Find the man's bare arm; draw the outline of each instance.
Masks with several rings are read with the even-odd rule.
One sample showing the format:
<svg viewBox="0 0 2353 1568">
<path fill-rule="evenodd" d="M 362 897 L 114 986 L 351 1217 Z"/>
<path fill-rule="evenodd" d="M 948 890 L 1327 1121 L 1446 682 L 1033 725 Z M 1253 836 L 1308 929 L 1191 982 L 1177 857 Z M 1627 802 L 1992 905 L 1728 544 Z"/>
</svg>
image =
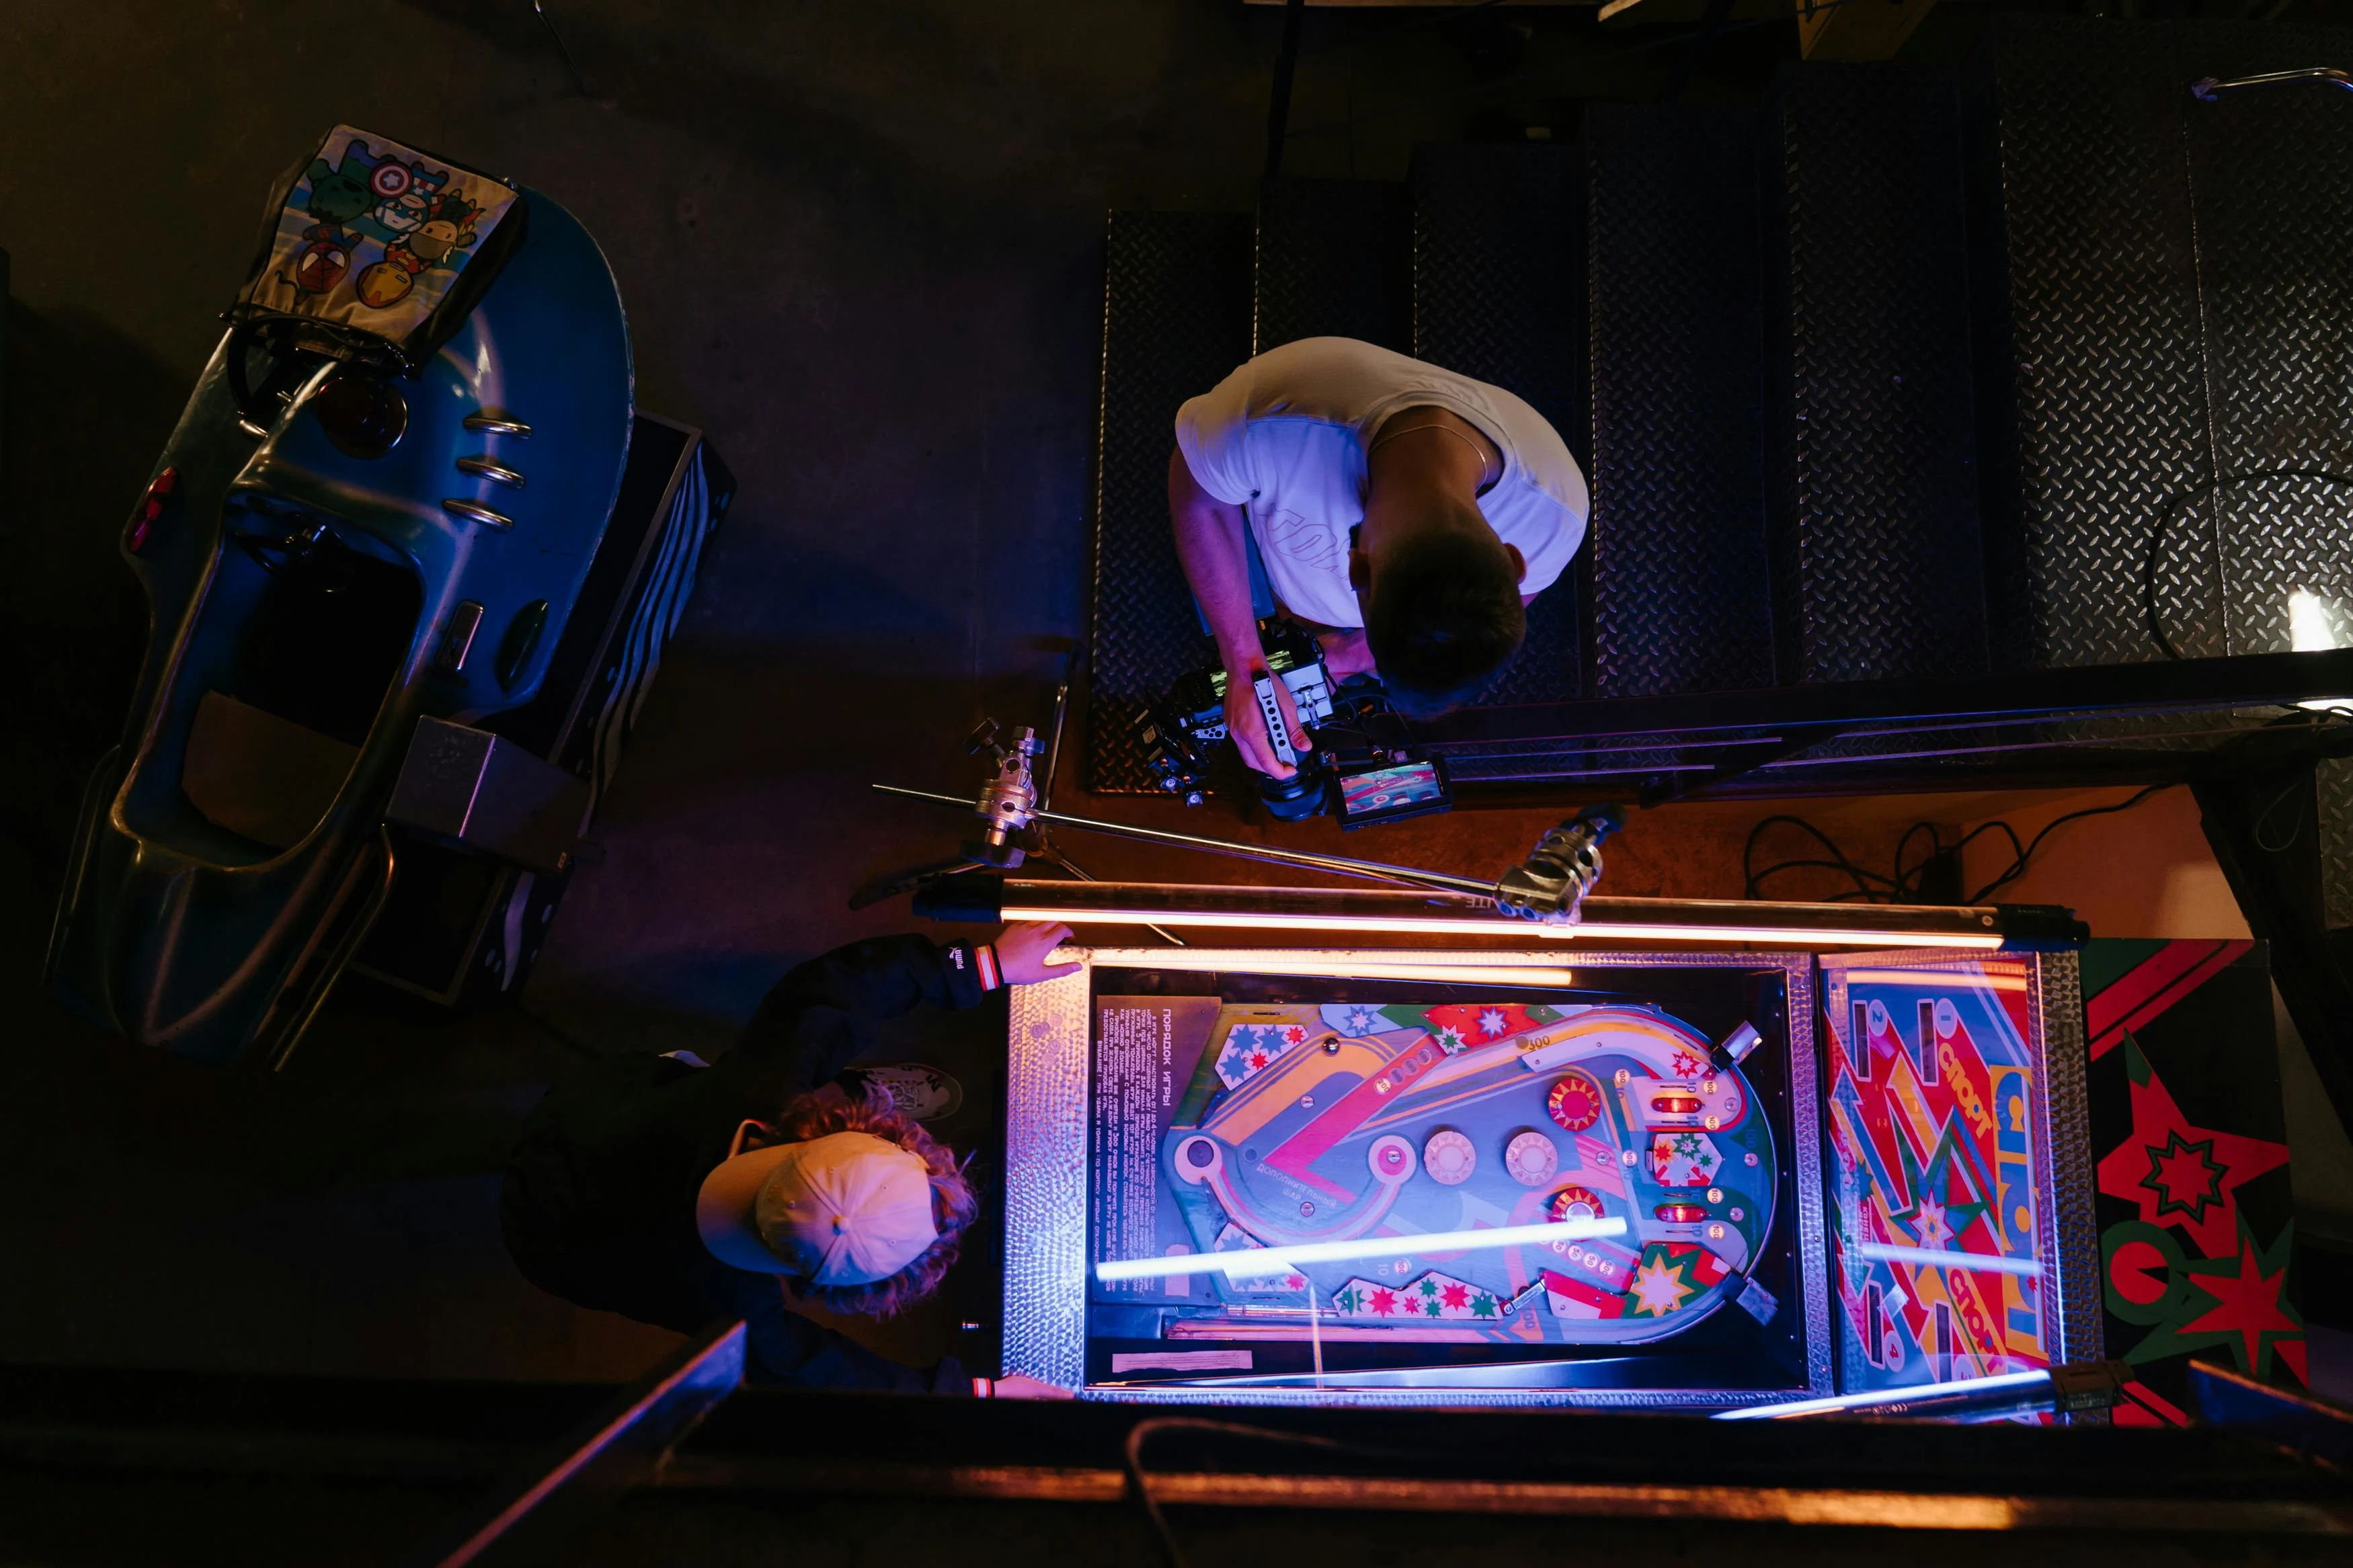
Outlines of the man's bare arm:
<svg viewBox="0 0 2353 1568">
<path fill-rule="evenodd" d="M 1182 568 L 1212 632 L 1222 665 L 1230 674 L 1225 705 L 1228 728 L 1248 764 L 1274 777 L 1289 777 L 1294 770 L 1278 762 L 1250 689 L 1252 674 L 1265 667 L 1252 605 L 1245 533 L 1248 524 L 1240 506 L 1219 501 L 1199 487 L 1179 448 L 1172 449 L 1168 479 L 1169 505 L 1176 546 Z M 1277 680 L 1275 689 L 1298 750 L 1310 746 L 1285 684 Z"/>
</svg>

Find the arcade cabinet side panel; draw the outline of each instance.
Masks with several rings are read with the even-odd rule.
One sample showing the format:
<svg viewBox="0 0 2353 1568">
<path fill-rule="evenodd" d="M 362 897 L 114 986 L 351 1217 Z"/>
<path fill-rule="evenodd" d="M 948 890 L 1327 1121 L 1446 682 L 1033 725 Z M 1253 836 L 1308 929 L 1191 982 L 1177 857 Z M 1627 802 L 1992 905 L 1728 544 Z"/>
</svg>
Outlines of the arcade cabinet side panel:
<svg viewBox="0 0 2353 1568">
<path fill-rule="evenodd" d="M 2291 1182 L 2266 949 L 2248 941 L 2097 939 L 2084 953 L 2091 1146 L 2095 1157 L 2099 1266 L 2109 1351 L 2136 1373 L 2113 1416 L 2119 1425 L 2187 1425 L 2186 1372 L 2194 1358 L 2294 1388 L 2308 1381 L 2302 1316 L 2292 1299 L 2289 1262 L 2294 1237 Z"/>
<path fill-rule="evenodd" d="M 1822 960 L 1824 1145 L 1841 1392 L 1862 1392 L 2024 1372 L 2098 1355 L 2096 1320 L 2070 1307 L 2090 1299 L 2088 1247 L 2073 1245 L 2088 1233 L 2079 1025 L 2073 1023 L 2073 955 L 1862 953 Z"/>
</svg>

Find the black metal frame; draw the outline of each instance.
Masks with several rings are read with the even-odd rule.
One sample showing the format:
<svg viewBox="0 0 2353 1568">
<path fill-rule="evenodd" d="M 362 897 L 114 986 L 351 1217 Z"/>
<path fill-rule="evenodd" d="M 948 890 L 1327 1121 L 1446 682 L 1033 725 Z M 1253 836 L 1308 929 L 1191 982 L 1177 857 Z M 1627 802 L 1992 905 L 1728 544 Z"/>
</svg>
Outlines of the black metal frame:
<svg viewBox="0 0 2353 1568">
<path fill-rule="evenodd" d="M 2037 753 L 2047 770 L 2054 753 L 2064 759 L 2086 748 L 2084 738 L 2048 734 L 2051 724 L 2279 709 L 2294 713 L 2303 702 L 2353 699 L 2353 648 L 1915 680 L 1834 683 L 1466 710 L 1416 727 L 1416 741 L 1450 756 L 1477 757 L 1478 748 L 1516 744 L 1583 752 L 1594 763 L 1580 767 L 1560 753 L 1521 777 L 1571 781 L 1613 773 L 1635 785 L 1644 805 L 1714 792 L 1809 750 L 1843 740 L 1926 741 L 1937 735 L 1975 732 L 1970 742 L 1915 747 L 1899 758 L 1862 753 L 1840 764 Z M 2198 768 L 2203 748 L 2126 748 L 2095 742 L 2104 755 L 2098 774 L 2120 783 L 2185 779 Z M 2335 725 L 2315 718 L 2299 728 L 2324 748 L 2312 755 L 2353 752 L 2353 737 L 2333 751 Z M 1940 790 L 1966 781 L 1913 767 L 1892 787 Z M 1638 752 L 1653 760 L 1647 767 L 1611 765 L 1610 756 Z M 2240 717 L 2226 729 L 2233 739 L 2263 722 Z M 2005 726 L 2042 727 L 2033 732 L 2000 737 Z"/>
</svg>

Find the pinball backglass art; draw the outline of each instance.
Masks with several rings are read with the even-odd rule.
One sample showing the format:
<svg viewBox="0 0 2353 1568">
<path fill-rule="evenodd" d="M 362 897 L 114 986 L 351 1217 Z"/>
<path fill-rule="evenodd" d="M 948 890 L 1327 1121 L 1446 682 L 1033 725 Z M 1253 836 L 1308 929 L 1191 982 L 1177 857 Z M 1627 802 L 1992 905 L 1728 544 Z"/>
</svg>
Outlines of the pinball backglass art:
<svg viewBox="0 0 2353 1568">
<path fill-rule="evenodd" d="M 1007 1319 L 1008 1363 L 1105 1398 L 1437 1399 L 1718 1406 L 1829 1392 L 1828 1309 L 1822 1291 L 1809 960 L 1801 955 L 1583 955 L 1537 985 L 1451 971 L 1442 984 L 1390 970 L 1376 978 L 1091 966 L 1087 973 L 1016 996 Z M 1491 1240 L 1572 1219 L 1597 1222 L 1609 1234 Z M 1307 1256 L 1270 1268 L 1214 1260 L 1277 1248 Z M 1173 1271 L 1104 1279 L 1104 1268 L 1161 1260 Z M 1051 1059 L 1083 1062 L 1083 1082 L 1055 1077 Z M 1256 967 L 1284 962 L 1268 952 L 1236 956 Z"/>
<path fill-rule="evenodd" d="M 2099 1306 L 2092 1240 L 2082 1025 L 2074 954 L 1968 955 L 1841 955 L 1822 960 L 1825 1160 L 1841 1391 L 1852 1393 L 2002 1375 L 2097 1358 Z"/>
</svg>

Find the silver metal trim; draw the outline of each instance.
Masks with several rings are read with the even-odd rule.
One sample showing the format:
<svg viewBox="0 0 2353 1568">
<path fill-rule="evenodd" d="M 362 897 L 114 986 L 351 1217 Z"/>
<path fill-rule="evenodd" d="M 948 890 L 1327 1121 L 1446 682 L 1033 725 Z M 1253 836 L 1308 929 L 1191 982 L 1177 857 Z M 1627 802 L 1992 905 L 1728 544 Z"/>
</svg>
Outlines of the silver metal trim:
<svg viewBox="0 0 2353 1568">
<path fill-rule="evenodd" d="M 2071 952 L 2031 956 L 2035 984 L 2030 1011 L 2036 1059 L 2037 1114 L 2042 1118 L 2043 1136 L 2035 1175 L 2046 1194 L 2038 1211 L 2038 1243 L 2047 1262 L 2043 1284 L 2059 1333 L 2052 1364 L 2087 1363 L 2102 1359 L 2104 1313 L 2094 1203 L 2095 1170 L 2089 1135 L 2088 1065 L 2078 955 Z"/>
<path fill-rule="evenodd" d="M 435 668 L 444 673 L 457 674 L 463 672 L 484 616 L 485 607 L 479 602 L 464 599 L 454 608 L 434 662 Z"/>
<path fill-rule="evenodd" d="M 1082 1399 L 1134 1403 L 1428 1405 L 1467 1404 L 1707 1410 L 1787 1401 L 1785 1391 L 1415 1389 L 1373 1390 L 1087 1386 L 1084 1382 L 1092 972 L 1092 955 L 1084 966 L 1061 979 L 1012 989 L 1009 1012 L 1003 1352 L 1005 1369 L 1072 1390 Z M 1830 1394 L 1834 1376 L 1822 1205 L 1821 1116 L 1814 1025 L 1814 957 L 1803 952 L 1612 952 L 1525 954 L 1569 968 L 1731 968 L 1781 971 L 1788 997 L 1790 1147 L 1787 1152 L 1796 1201 L 1794 1237 L 1809 1394 Z M 1266 957 L 1392 956 L 1398 950 L 1265 949 Z M 1442 963 L 1443 953 L 1417 947 L 1414 958 Z M 1477 956 L 1490 964 L 1504 955 L 1487 951 Z"/>
<path fill-rule="evenodd" d="M 532 426 L 511 417 L 478 413 L 463 417 L 462 427 L 470 431 L 491 433 L 512 436 L 521 438 L 528 438 L 532 434 Z"/>
<path fill-rule="evenodd" d="M 439 503 L 444 510 L 453 515 L 479 523 L 501 530 L 512 529 L 514 525 L 512 518 L 472 500 L 460 498 L 443 498 Z"/>
<path fill-rule="evenodd" d="M 459 471 L 516 489 L 524 489 L 526 481 L 524 474 L 486 457 L 465 456 L 455 458 L 454 465 Z"/>
</svg>

